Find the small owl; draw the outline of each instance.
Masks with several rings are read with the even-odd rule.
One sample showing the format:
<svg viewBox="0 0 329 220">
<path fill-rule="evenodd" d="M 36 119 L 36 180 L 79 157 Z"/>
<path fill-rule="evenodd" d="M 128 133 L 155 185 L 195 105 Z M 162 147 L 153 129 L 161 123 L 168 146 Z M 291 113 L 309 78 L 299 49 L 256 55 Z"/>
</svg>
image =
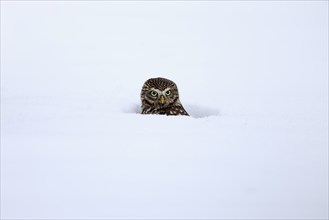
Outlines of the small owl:
<svg viewBox="0 0 329 220">
<path fill-rule="evenodd" d="M 184 115 L 188 116 L 189 115 L 185 110 L 182 105 L 179 99 L 178 89 L 176 85 L 173 81 L 163 78 L 152 78 L 147 80 L 144 84 L 141 91 L 142 114 L 150 114 L 173 115 Z"/>
</svg>

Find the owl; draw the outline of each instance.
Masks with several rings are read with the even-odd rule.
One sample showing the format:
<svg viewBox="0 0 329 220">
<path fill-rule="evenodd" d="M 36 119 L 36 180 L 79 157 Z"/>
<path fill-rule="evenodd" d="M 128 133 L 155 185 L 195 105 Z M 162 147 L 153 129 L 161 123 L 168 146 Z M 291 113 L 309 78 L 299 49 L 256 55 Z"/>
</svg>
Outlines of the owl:
<svg viewBox="0 0 329 220">
<path fill-rule="evenodd" d="M 141 102 L 142 114 L 149 114 L 172 115 L 183 115 L 190 116 L 185 110 L 182 105 L 179 99 L 179 95 L 177 85 L 173 81 L 163 78 L 152 78 L 147 80 L 144 84 L 141 91 Z"/>
</svg>

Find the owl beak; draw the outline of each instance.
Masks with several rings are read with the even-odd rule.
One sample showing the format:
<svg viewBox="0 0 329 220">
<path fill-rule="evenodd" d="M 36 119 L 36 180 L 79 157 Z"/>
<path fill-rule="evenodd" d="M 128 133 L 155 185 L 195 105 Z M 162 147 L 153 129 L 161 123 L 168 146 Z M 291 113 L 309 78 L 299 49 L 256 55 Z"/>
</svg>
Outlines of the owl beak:
<svg viewBox="0 0 329 220">
<path fill-rule="evenodd" d="M 165 103 L 165 99 L 164 96 L 161 96 L 160 99 L 160 103 L 163 104 Z"/>
</svg>

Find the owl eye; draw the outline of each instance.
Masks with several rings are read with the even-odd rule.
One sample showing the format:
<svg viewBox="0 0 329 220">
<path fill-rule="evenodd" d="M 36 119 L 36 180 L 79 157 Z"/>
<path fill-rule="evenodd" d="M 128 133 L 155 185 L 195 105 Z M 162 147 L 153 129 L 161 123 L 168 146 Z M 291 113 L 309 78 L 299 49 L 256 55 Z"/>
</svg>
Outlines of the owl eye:
<svg viewBox="0 0 329 220">
<path fill-rule="evenodd" d="M 151 91 L 150 95 L 151 93 L 151 96 L 155 97 L 159 94 L 155 91 Z"/>
<path fill-rule="evenodd" d="M 165 95 L 166 94 L 168 97 L 171 93 L 171 92 L 170 90 L 166 91 Z"/>
</svg>

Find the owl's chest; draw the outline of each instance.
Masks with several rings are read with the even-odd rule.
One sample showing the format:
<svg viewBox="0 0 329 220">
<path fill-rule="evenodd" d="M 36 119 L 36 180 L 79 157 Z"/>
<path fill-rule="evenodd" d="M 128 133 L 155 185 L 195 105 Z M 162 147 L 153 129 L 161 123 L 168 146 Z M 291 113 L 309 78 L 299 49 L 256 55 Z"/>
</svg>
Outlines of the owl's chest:
<svg viewBox="0 0 329 220">
<path fill-rule="evenodd" d="M 142 114 L 151 114 L 168 115 L 188 115 L 188 114 L 185 110 L 181 105 L 175 105 L 177 106 L 173 106 L 159 107 L 159 106 L 154 108 L 152 107 L 144 108 L 142 112 Z"/>
<path fill-rule="evenodd" d="M 164 115 L 179 115 L 180 113 L 178 109 L 176 108 L 178 107 L 170 106 L 165 108 L 159 109 L 157 114 Z"/>
</svg>

